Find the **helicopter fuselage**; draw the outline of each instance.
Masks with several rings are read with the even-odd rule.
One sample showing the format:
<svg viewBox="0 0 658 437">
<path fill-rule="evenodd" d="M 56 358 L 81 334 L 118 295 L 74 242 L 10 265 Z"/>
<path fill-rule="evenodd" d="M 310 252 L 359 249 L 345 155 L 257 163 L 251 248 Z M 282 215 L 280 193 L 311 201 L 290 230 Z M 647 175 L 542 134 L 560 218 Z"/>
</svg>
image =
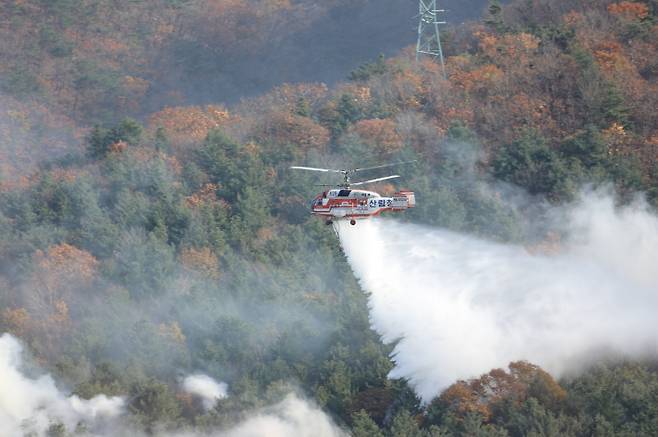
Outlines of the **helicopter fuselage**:
<svg viewBox="0 0 658 437">
<path fill-rule="evenodd" d="M 323 216 L 329 221 L 337 219 L 350 219 L 353 225 L 357 219 L 363 219 L 377 216 L 386 211 L 402 211 L 415 207 L 415 196 L 413 192 L 409 191 L 401 191 L 397 192 L 390 197 L 385 197 L 375 192 L 369 191 L 343 188 L 329 190 L 320 194 L 313 200 L 311 210 L 314 215 Z"/>
</svg>

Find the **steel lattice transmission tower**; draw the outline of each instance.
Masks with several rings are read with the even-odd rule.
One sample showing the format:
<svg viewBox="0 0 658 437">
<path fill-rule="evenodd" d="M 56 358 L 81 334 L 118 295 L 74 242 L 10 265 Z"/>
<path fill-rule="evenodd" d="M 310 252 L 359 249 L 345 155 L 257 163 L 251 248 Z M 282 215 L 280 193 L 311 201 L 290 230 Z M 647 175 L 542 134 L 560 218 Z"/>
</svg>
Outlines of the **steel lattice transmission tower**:
<svg viewBox="0 0 658 437">
<path fill-rule="evenodd" d="M 419 0 L 419 14 L 418 37 L 416 55 L 417 60 L 423 55 L 438 57 L 440 61 L 444 77 L 446 77 L 445 65 L 440 35 L 439 26 L 447 22 L 441 21 L 440 16 L 445 13 L 445 9 L 437 9 L 436 0 Z"/>
</svg>

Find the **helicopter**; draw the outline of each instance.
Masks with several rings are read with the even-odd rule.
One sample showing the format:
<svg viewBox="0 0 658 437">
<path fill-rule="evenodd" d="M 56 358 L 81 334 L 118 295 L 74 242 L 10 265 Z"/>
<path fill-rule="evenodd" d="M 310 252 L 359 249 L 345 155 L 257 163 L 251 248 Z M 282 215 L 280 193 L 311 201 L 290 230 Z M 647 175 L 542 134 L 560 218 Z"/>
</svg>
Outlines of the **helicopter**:
<svg viewBox="0 0 658 437">
<path fill-rule="evenodd" d="M 357 173 L 372 170 L 386 168 L 409 163 L 415 161 L 407 161 L 398 163 L 351 169 L 332 169 L 298 166 L 292 166 L 291 169 L 327 173 L 337 173 L 343 175 L 343 184 L 322 184 L 316 185 L 331 188 L 315 196 L 311 206 L 311 213 L 317 216 L 324 217 L 327 225 L 332 225 L 334 220 L 349 220 L 351 225 L 356 225 L 357 220 L 378 216 L 385 211 L 399 212 L 410 208 L 414 208 L 416 204 L 414 191 L 402 190 L 395 193 L 390 197 L 385 197 L 375 192 L 352 188 L 383 181 L 400 178 L 399 174 L 356 182 L 351 182 L 351 176 Z"/>
</svg>

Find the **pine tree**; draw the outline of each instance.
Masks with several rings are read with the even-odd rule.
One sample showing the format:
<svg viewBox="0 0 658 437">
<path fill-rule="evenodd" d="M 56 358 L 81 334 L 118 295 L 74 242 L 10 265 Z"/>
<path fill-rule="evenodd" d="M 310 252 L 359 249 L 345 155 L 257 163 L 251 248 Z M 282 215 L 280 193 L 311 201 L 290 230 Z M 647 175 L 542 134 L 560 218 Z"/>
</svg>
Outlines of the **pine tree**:
<svg viewBox="0 0 658 437">
<path fill-rule="evenodd" d="M 352 437 L 383 437 L 383 434 L 377 424 L 373 421 L 365 410 L 360 410 L 360 411 L 352 415 L 353 424 L 352 429 Z"/>
<path fill-rule="evenodd" d="M 502 16 L 502 8 L 500 0 L 489 0 L 488 14 L 484 21 L 487 26 L 488 26 L 497 32 L 504 32 L 504 24 Z"/>
</svg>

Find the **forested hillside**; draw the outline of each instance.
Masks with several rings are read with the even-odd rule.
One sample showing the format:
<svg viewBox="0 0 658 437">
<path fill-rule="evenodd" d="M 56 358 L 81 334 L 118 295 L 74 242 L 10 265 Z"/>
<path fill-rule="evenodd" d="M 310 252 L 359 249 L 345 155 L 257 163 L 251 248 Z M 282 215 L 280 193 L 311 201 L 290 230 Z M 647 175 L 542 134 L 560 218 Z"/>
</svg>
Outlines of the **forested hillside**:
<svg viewBox="0 0 658 437">
<path fill-rule="evenodd" d="M 0 329 L 22 339 L 37 366 L 53 374 L 58 382 L 86 400 L 94 395 L 125 396 L 131 424 L 145 432 L 224 429 L 295 390 L 314 402 L 354 436 L 558 436 L 658 435 L 658 377 L 655 362 L 604 362 L 578 375 L 558 380 L 535 365 L 520 360 L 472 380 L 457 381 L 428 404 L 422 404 L 407 380 L 390 378 L 393 344 L 385 344 L 370 326 L 367 295 L 360 289 L 331 229 L 307 213 L 318 178 L 288 171 L 291 164 L 347 166 L 418 160 L 404 169 L 403 187 L 416 190 L 419 206 L 402 219 L 528 246 L 559 244 L 551 230 L 537 231 L 525 209 L 509 199 L 515 196 L 552 206 L 572 200 L 583 186 L 612 186 L 621 204 L 643 194 L 653 207 L 658 206 L 658 1 L 517 0 L 503 7 L 494 0 L 482 20 L 445 30 L 447 80 L 438 63 L 428 57 L 417 63 L 411 47 L 392 57 L 372 57 L 339 84 L 283 84 L 262 95 L 231 104 L 220 101 L 201 105 L 185 83 L 177 83 L 186 69 L 203 70 L 210 45 L 227 59 L 270 45 L 326 17 L 342 1 L 62 1 L 3 1 L 0 17 Z M 180 387 L 180 376 L 200 372 L 228 384 L 229 395 L 208 411 Z M 67 429 L 53 420 L 48 435 L 86 435 L 84 429 Z M 396 187 L 382 183 L 377 190 L 391 193 Z"/>
<path fill-rule="evenodd" d="M 189 103 L 237 102 L 242 98 L 260 94 L 283 82 L 337 81 L 373 53 L 394 53 L 415 40 L 415 28 L 412 16 L 417 14 L 417 5 L 406 0 L 356 1 L 334 0 L 324 2 L 272 0 L 265 1 L 195 0 L 113 1 L 5 1 L 0 13 L 2 92 L 21 98 L 28 97 L 48 103 L 51 109 L 87 123 L 118 121 L 127 115 L 140 116 L 166 105 Z M 487 0 L 448 0 L 444 6 L 449 7 L 452 21 L 479 16 Z"/>
</svg>

